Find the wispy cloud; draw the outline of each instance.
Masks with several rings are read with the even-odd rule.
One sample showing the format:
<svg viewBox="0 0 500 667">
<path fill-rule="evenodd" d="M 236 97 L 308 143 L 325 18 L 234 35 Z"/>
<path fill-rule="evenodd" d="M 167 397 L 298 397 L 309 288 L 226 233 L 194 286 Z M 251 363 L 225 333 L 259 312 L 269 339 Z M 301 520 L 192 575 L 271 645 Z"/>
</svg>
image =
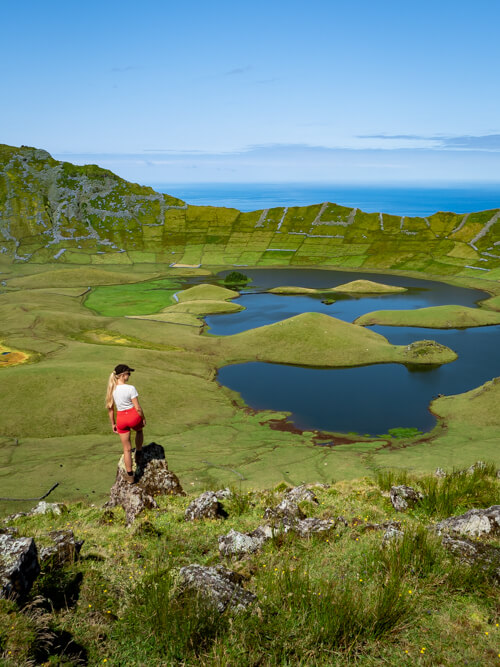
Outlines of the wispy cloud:
<svg viewBox="0 0 500 667">
<path fill-rule="evenodd" d="M 240 67 L 224 72 L 224 76 L 234 76 L 243 74 L 248 72 L 252 70 L 252 66 L 248 65 L 249 66 Z"/>
<path fill-rule="evenodd" d="M 114 67 L 110 70 L 113 72 L 118 72 L 122 73 L 123 72 L 127 72 L 132 70 L 139 69 L 137 66 L 133 66 L 129 65 L 130 66 Z"/>
<path fill-rule="evenodd" d="M 370 139 L 394 141 L 413 141 L 432 142 L 432 148 L 440 150 L 451 150 L 455 149 L 464 150 L 487 151 L 500 151 L 500 134 L 495 133 L 484 135 L 460 135 L 456 136 L 436 135 L 400 134 L 382 134 L 358 135 L 357 138 L 362 139 Z"/>
</svg>

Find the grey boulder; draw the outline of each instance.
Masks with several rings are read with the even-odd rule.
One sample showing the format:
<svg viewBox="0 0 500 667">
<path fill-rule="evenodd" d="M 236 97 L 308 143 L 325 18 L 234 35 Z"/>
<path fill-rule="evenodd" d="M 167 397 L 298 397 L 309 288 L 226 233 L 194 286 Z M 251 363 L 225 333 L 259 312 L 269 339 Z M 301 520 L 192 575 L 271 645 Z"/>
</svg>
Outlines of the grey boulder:
<svg viewBox="0 0 500 667">
<path fill-rule="evenodd" d="M 50 565 L 55 566 L 59 566 L 73 563 L 78 557 L 84 541 L 76 541 L 73 532 L 69 530 L 50 531 L 49 536 L 53 542 L 52 546 L 40 548 L 39 555 L 40 563 L 45 566 Z"/>
<path fill-rule="evenodd" d="M 500 505 L 495 505 L 485 509 L 473 509 L 461 515 L 447 518 L 436 524 L 435 529 L 439 534 L 444 533 L 454 533 L 471 537 L 479 537 L 483 535 L 496 535 L 500 534 Z"/>
<path fill-rule="evenodd" d="M 244 611 L 257 600 L 256 596 L 242 587 L 243 576 L 226 569 L 219 565 L 214 567 L 192 564 L 181 569 L 179 575 L 182 590 L 189 590 L 196 591 L 214 605 L 218 612 L 222 613 L 228 609 L 238 612 Z"/>
<path fill-rule="evenodd" d="M 134 485 L 127 482 L 127 475 L 123 462 L 123 455 L 119 462 L 115 482 L 111 489 L 109 501 L 105 504 L 103 508 L 112 508 L 116 506 L 122 506 L 125 512 L 127 526 L 135 520 L 136 516 L 144 510 L 158 507 L 154 497 L 158 495 L 185 495 L 181 485 L 176 475 L 169 471 L 163 447 L 154 443 L 152 443 L 143 448 L 143 457 L 141 463 L 136 467 L 135 476 L 137 481 Z"/>
<path fill-rule="evenodd" d="M 17 537 L 6 534 L 0 534 L 0 598 L 22 599 L 30 590 L 34 581 L 40 572 L 36 545 L 33 538 L 25 537 Z"/>
<path fill-rule="evenodd" d="M 422 494 L 411 487 L 404 485 L 390 487 L 390 496 L 393 507 L 398 511 L 404 511 L 415 506 L 423 498 Z"/>
<path fill-rule="evenodd" d="M 263 544 L 273 536 L 273 529 L 269 526 L 261 526 L 249 533 L 242 533 L 231 529 L 228 534 L 218 538 L 219 550 L 222 555 L 227 556 L 240 556 L 258 551 L 263 545 Z"/>
<path fill-rule="evenodd" d="M 199 496 L 190 503 L 185 512 L 185 521 L 191 521 L 203 519 L 214 519 L 226 517 L 226 514 L 221 505 L 215 492 L 210 491 L 206 491 Z"/>
</svg>

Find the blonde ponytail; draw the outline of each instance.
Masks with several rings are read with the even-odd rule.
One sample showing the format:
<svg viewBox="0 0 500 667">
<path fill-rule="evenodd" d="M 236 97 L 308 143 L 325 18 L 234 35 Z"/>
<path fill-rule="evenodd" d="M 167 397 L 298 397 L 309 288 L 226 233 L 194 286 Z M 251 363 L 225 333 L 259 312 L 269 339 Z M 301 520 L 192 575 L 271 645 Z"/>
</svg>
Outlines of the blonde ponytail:
<svg viewBox="0 0 500 667">
<path fill-rule="evenodd" d="M 117 384 L 118 377 L 113 370 L 113 372 L 110 375 L 107 388 L 105 403 L 107 409 L 112 409 L 114 405 L 113 392 Z"/>
</svg>

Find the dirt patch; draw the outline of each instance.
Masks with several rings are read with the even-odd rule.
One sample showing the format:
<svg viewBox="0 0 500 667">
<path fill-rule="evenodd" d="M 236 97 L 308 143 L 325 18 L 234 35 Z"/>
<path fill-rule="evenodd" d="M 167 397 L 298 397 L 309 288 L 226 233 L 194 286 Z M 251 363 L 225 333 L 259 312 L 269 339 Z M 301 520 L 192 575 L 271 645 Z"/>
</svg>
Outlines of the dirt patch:
<svg viewBox="0 0 500 667">
<path fill-rule="evenodd" d="M 30 356 L 28 353 L 23 352 L 16 350 L 0 345 L 0 368 L 17 365 L 24 363 L 29 360 Z"/>
<path fill-rule="evenodd" d="M 360 437 L 336 436 L 316 430 L 305 429 L 309 433 L 313 433 L 312 440 L 315 445 L 323 447 L 332 447 L 344 444 L 349 444 L 360 441 Z M 287 432 L 299 435 L 303 435 L 305 431 L 299 428 L 291 422 L 287 420 L 287 417 L 282 419 L 271 419 L 260 423 L 260 425 L 267 425 L 273 430 L 283 432 Z"/>
</svg>

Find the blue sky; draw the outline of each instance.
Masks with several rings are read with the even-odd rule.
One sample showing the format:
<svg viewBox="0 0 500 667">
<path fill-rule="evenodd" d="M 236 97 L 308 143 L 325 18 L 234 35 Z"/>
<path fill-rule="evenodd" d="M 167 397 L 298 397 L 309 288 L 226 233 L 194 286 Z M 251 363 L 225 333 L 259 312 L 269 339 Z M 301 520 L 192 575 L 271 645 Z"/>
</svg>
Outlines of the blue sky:
<svg viewBox="0 0 500 667">
<path fill-rule="evenodd" d="M 43 147 L 59 159 L 100 164 L 132 180 L 145 183 L 190 182 L 346 182 L 351 183 L 500 182 L 500 52 L 496 30 L 500 22 L 500 4 L 497 0 L 455 1 L 334 0 L 229 2 L 224 0 L 171 2 L 167 0 L 62 2 L 58 0 L 20 0 L 16 3 L 0 2 L 1 143 Z"/>
</svg>

